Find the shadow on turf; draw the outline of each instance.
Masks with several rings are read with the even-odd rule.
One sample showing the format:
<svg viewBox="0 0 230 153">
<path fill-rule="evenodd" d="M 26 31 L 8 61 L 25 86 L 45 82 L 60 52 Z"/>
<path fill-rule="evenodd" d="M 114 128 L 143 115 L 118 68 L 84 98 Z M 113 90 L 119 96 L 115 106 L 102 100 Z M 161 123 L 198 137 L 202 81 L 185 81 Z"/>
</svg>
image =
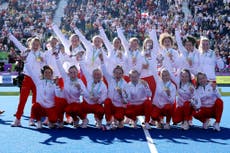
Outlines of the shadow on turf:
<svg viewBox="0 0 230 153">
<path fill-rule="evenodd" d="M 12 121 L 10 120 L 2 120 L 0 117 L 0 124 L 3 125 L 11 125 Z"/>
<path fill-rule="evenodd" d="M 195 141 L 197 142 L 206 143 L 210 143 L 210 142 L 223 145 L 230 145 L 227 143 L 220 142 L 217 140 L 229 140 L 230 138 L 230 129 L 228 128 L 221 127 L 221 131 L 220 132 L 212 131 L 214 130 L 210 127 L 211 128 L 207 130 L 201 129 L 203 128 L 196 126 L 194 126 L 189 129 L 190 130 L 185 131 L 176 127 L 171 128 L 170 130 L 154 129 L 153 129 L 149 131 L 152 138 L 155 139 L 164 139 L 172 142 L 173 143 L 184 144 L 188 144 L 185 140 Z"/>
<path fill-rule="evenodd" d="M 134 143 L 131 141 L 146 141 L 145 135 L 144 134 L 142 128 L 135 129 L 127 127 L 121 129 L 106 131 L 104 131 L 100 129 L 95 128 L 94 126 L 90 125 L 89 127 L 85 129 L 79 128 L 75 129 L 69 126 L 67 126 L 62 129 L 50 129 L 46 128 L 46 127 L 40 130 L 38 130 L 34 127 L 22 127 L 22 128 L 39 132 L 43 134 L 46 134 L 50 136 L 50 137 L 42 142 L 39 143 L 47 145 L 52 145 L 52 143 L 56 143 L 63 144 L 68 143 L 66 142 L 56 140 L 60 138 L 65 138 L 75 140 L 80 140 L 86 137 L 87 137 L 94 143 L 98 143 L 106 145 L 112 144 L 116 141 L 127 143 Z"/>
</svg>

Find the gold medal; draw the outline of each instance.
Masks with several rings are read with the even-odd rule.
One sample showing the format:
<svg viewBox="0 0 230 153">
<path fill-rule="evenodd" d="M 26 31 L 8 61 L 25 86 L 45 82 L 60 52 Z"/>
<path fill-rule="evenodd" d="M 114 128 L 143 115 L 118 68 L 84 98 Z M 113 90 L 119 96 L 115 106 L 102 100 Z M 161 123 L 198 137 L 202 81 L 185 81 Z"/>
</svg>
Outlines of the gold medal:
<svg viewBox="0 0 230 153">
<path fill-rule="evenodd" d="M 37 62 L 41 62 L 41 58 L 39 57 L 36 58 Z"/>
</svg>

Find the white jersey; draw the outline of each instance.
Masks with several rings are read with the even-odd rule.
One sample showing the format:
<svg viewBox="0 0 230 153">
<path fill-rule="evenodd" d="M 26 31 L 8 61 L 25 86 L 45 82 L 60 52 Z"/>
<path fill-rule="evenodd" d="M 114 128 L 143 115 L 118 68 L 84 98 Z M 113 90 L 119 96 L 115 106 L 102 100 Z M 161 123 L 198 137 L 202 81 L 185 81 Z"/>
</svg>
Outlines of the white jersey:
<svg viewBox="0 0 230 153">
<path fill-rule="evenodd" d="M 179 31 L 177 29 L 175 32 L 175 35 L 179 51 L 181 52 L 183 62 L 180 64 L 180 68 L 182 69 L 184 68 L 188 69 L 191 73 L 191 74 L 196 75 L 200 70 L 200 56 L 198 51 L 195 47 L 194 50 L 192 52 L 188 52 L 186 48 L 183 46 Z M 191 61 L 192 64 L 190 65 L 188 61 Z"/>
<path fill-rule="evenodd" d="M 128 75 L 129 71 L 132 70 L 136 70 L 140 73 L 142 69 L 143 62 L 143 58 L 142 58 L 140 50 L 136 49 L 138 50 L 132 50 L 131 51 L 130 46 L 128 42 L 125 37 L 121 28 L 117 28 L 117 32 L 118 36 L 120 39 L 125 51 L 126 60 L 125 65 L 126 65 L 125 68 L 125 75 Z"/>
<path fill-rule="evenodd" d="M 215 103 L 216 99 L 221 97 L 220 93 L 219 93 L 218 89 L 214 90 L 213 89 L 210 83 L 206 84 L 208 85 L 203 86 L 199 86 L 196 90 L 197 93 L 201 101 L 201 107 L 212 107 Z"/>
<path fill-rule="evenodd" d="M 28 72 L 30 75 L 35 84 L 36 88 L 36 102 L 40 104 L 42 107 L 47 108 L 51 108 L 55 106 L 54 98 L 56 94 L 58 96 L 56 93 L 58 89 L 58 87 L 54 84 L 53 80 L 50 80 L 40 79 L 40 75 L 36 75 L 38 74 L 32 68 L 29 63 L 26 63 L 25 66 L 27 68 Z"/>
<path fill-rule="evenodd" d="M 100 48 L 96 48 L 91 42 L 87 40 L 83 34 L 76 28 L 74 28 L 75 33 L 79 36 L 79 38 L 83 44 L 86 49 L 85 62 L 87 65 L 87 70 L 91 75 L 93 71 L 93 70 L 100 67 L 100 61 L 99 57 L 100 53 L 101 55 L 102 53 L 105 58 L 107 56 L 106 53 L 102 47 Z"/>
<path fill-rule="evenodd" d="M 91 100 L 92 95 L 94 97 L 95 97 L 99 98 L 98 103 L 101 104 L 104 102 L 107 97 L 107 88 L 104 82 L 101 79 L 99 82 L 95 83 L 93 77 L 92 78 L 92 74 L 89 73 L 86 68 L 84 62 L 81 62 L 80 65 L 81 69 L 83 73 L 86 78 L 87 84 L 87 92 L 88 92 L 87 96 L 84 97 L 87 103 L 91 104 L 95 104 L 95 102 Z"/>
<path fill-rule="evenodd" d="M 116 50 L 113 46 L 112 44 L 108 39 L 103 28 L 101 27 L 99 30 L 101 38 L 103 39 L 104 45 L 105 45 L 108 52 L 108 57 L 104 59 L 106 61 L 104 61 L 107 68 L 109 74 L 112 75 L 113 73 L 113 69 L 118 65 L 122 66 L 125 70 L 125 65 L 126 57 L 123 52 L 124 51 L 118 50 Z"/>
<path fill-rule="evenodd" d="M 157 67 L 158 71 L 162 71 L 160 70 L 165 67 L 165 62 L 170 63 L 174 69 L 173 71 L 175 74 L 179 70 L 181 63 L 181 57 L 177 51 L 172 48 L 167 48 L 169 49 L 163 48 L 161 48 L 157 39 L 156 29 L 152 29 L 149 33 L 150 38 L 153 40 L 153 50 L 156 52 L 158 52 L 157 55 L 156 59 L 157 63 Z M 170 59 L 169 55 L 171 54 L 172 55 L 172 59 Z"/>
<path fill-rule="evenodd" d="M 158 67 L 156 66 L 157 64 L 156 57 L 157 59 L 156 54 L 152 53 L 154 52 L 152 51 L 151 50 L 150 55 L 151 56 L 147 57 L 144 55 L 142 57 L 143 64 L 149 65 L 148 66 L 148 67 L 149 68 L 145 69 L 142 68 L 141 72 L 141 76 L 139 77 L 143 78 L 147 77 L 152 76 L 154 72 L 152 72 L 157 70 L 154 68 Z"/>
<path fill-rule="evenodd" d="M 144 101 L 148 99 L 148 98 L 152 96 L 152 93 L 148 85 L 148 83 L 146 87 L 140 80 L 139 80 L 137 84 L 135 85 L 131 82 L 128 83 L 126 88 L 124 89 L 126 94 L 125 99 L 126 97 L 126 101 L 130 104 L 134 105 L 138 105 L 143 104 Z"/>
<path fill-rule="evenodd" d="M 54 74 L 52 74 L 56 77 L 60 77 L 61 76 L 59 70 L 57 66 L 56 59 L 55 55 L 52 53 L 55 53 L 51 50 L 49 50 L 45 52 L 44 55 L 45 60 L 47 65 L 49 65 L 53 70 Z"/>
<path fill-rule="evenodd" d="M 25 64 L 28 63 L 30 67 L 33 71 L 34 74 L 38 76 L 40 76 L 40 72 L 41 68 L 45 65 L 46 61 L 42 61 L 45 60 L 44 55 L 45 54 L 41 51 L 40 50 L 36 51 L 31 50 L 28 55 L 26 59 Z M 24 67 L 23 69 L 23 73 L 26 75 L 30 76 L 30 74 L 27 69 L 27 67 Z"/>
<path fill-rule="evenodd" d="M 173 104 L 175 102 L 176 98 L 176 86 L 170 81 L 169 81 L 165 83 L 161 80 L 158 79 L 157 84 L 156 82 L 157 86 L 155 94 L 153 101 L 153 104 L 158 107 L 161 108 L 162 108 L 167 104 Z M 166 91 L 167 90 L 165 89 L 170 90 L 170 95 L 167 95 Z"/>
<path fill-rule="evenodd" d="M 104 64 L 102 64 L 101 68 L 104 75 L 108 83 L 108 96 L 111 100 L 114 106 L 118 107 L 122 107 L 125 105 L 122 102 L 124 93 L 120 94 L 119 94 L 117 90 L 118 88 L 122 90 L 123 92 L 126 89 L 127 85 L 126 81 L 123 79 L 118 80 L 120 81 L 116 81 L 115 78 L 108 73 Z"/>
<path fill-rule="evenodd" d="M 144 61 L 143 63 L 143 59 L 141 55 L 141 52 L 138 50 L 133 51 L 129 50 L 127 54 L 126 60 L 125 64 L 126 62 L 126 67 L 125 71 L 127 75 L 128 74 L 130 70 L 137 70 L 140 74 L 141 72 L 142 68 Z"/>
<path fill-rule="evenodd" d="M 204 72 L 207 76 L 208 80 L 216 80 L 215 68 L 216 64 L 216 59 L 215 52 L 212 50 L 208 50 L 207 52 L 203 53 L 200 54 L 200 62 L 201 72 Z"/>
<path fill-rule="evenodd" d="M 184 105 L 184 102 L 188 101 L 192 101 L 190 100 L 194 97 L 194 93 L 195 91 L 194 87 L 191 83 L 188 83 L 181 85 L 181 88 L 180 86 L 177 92 L 178 92 L 178 97 L 176 103 L 178 108 L 179 107 L 180 107 Z M 192 88 L 194 92 L 191 92 L 190 88 Z"/>
<path fill-rule="evenodd" d="M 88 94 L 85 86 L 82 81 L 83 80 L 81 80 L 77 78 L 74 80 L 70 80 L 69 76 L 67 74 L 63 68 L 63 67 L 60 60 L 57 60 L 57 65 L 60 71 L 61 75 L 64 80 L 64 85 L 65 83 L 63 91 L 65 99 L 66 99 L 69 104 L 74 102 L 79 103 L 83 101 L 82 96 L 86 96 Z M 78 84 L 80 85 L 80 89 L 79 89 L 75 86 Z"/>
<path fill-rule="evenodd" d="M 61 30 L 56 26 L 58 25 L 52 24 L 52 28 L 54 32 L 58 37 L 64 46 L 65 50 L 65 52 L 68 56 L 65 55 L 62 59 L 62 63 L 66 62 L 66 61 L 72 65 L 76 65 L 77 67 L 78 63 L 76 59 L 76 55 L 80 52 L 86 53 L 85 52 L 85 51 L 81 44 L 80 44 L 76 47 L 75 48 L 71 48 L 71 42 L 65 38 L 66 37 L 62 34 Z M 85 53 L 82 58 L 83 61 L 85 58 Z"/>
<path fill-rule="evenodd" d="M 67 101 L 69 104 L 72 103 L 81 103 L 82 101 L 82 97 L 80 96 L 84 96 L 86 92 L 86 89 L 83 83 L 80 79 L 73 80 L 73 81 L 68 78 L 64 79 L 64 81 L 65 85 L 63 90 L 64 96 Z M 76 86 L 76 84 L 79 84 L 81 89 L 79 90 Z"/>
</svg>

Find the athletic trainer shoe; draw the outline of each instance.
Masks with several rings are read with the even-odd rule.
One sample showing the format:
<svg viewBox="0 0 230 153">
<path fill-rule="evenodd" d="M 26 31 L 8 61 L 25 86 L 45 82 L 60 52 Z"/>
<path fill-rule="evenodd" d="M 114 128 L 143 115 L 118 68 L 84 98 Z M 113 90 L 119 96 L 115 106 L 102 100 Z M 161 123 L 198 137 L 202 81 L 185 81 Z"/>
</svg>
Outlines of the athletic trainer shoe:
<svg viewBox="0 0 230 153">
<path fill-rule="evenodd" d="M 188 130 L 189 129 L 189 125 L 188 121 L 184 121 L 184 122 L 181 126 L 182 129 L 184 130 Z"/>
<path fill-rule="evenodd" d="M 29 126 L 36 126 L 34 120 L 35 119 L 29 119 Z"/>
<path fill-rule="evenodd" d="M 19 119 L 16 118 L 15 120 L 11 125 L 11 127 L 21 127 L 21 123 Z"/>
<path fill-rule="evenodd" d="M 58 122 L 57 125 L 57 127 L 62 129 L 63 127 L 64 129 L 64 122 L 62 121 L 63 122 Z"/>
<path fill-rule="evenodd" d="M 164 129 L 169 130 L 170 129 L 170 125 L 171 124 L 167 123 L 164 125 Z"/>
<path fill-rule="evenodd" d="M 209 123 L 210 121 L 208 118 L 203 124 L 203 129 L 208 129 L 210 125 Z"/>
<path fill-rule="evenodd" d="M 41 123 L 45 126 L 48 126 L 49 125 L 49 121 L 47 116 L 44 121 Z"/>
<path fill-rule="evenodd" d="M 213 125 L 213 128 L 214 130 L 219 132 L 220 131 L 221 131 L 219 124 L 220 123 L 215 122 Z"/>
<path fill-rule="evenodd" d="M 137 119 L 136 121 L 132 121 L 131 123 L 131 127 L 133 127 L 135 129 L 139 128 L 137 126 Z"/>
<path fill-rule="evenodd" d="M 112 125 L 113 124 L 107 123 L 105 127 L 107 131 L 108 130 L 111 130 L 113 128 Z"/>
<path fill-rule="evenodd" d="M 55 124 L 50 122 L 49 121 L 48 127 L 51 129 L 55 128 Z"/>
<path fill-rule="evenodd" d="M 42 122 L 41 121 L 37 121 L 37 127 L 36 125 L 37 129 L 42 129 Z"/>
<path fill-rule="evenodd" d="M 156 128 L 158 129 L 162 129 L 163 128 L 163 124 L 161 122 L 157 121 L 156 122 Z"/>
<path fill-rule="evenodd" d="M 81 128 L 87 128 L 87 126 L 89 122 L 89 120 L 87 118 L 83 120 L 81 126 Z"/>
<path fill-rule="evenodd" d="M 120 121 L 117 126 L 119 128 L 124 128 L 124 122 L 122 121 Z"/>
<path fill-rule="evenodd" d="M 95 125 L 97 129 L 98 127 L 98 129 L 102 128 L 102 121 L 101 120 L 97 120 Z"/>
<path fill-rule="evenodd" d="M 76 128 L 80 126 L 79 123 L 79 119 L 78 117 L 76 121 L 73 121 L 73 125 L 75 129 Z"/>
<path fill-rule="evenodd" d="M 148 123 L 152 126 L 156 126 L 156 121 L 152 120 Z"/>
<path fill-rule="evenodd" d="M 146 127 L 144 128 L 148 130 L 151 129 L 151 125 L 150 127 L 149 123 L 145 123 L 144 127 Z"/>
<path fill-rule="evenodd" d="M 133 121 L 129 118 L 125 117 L 124 122 L 124 124 L 129 124 Z"/>
</svg>

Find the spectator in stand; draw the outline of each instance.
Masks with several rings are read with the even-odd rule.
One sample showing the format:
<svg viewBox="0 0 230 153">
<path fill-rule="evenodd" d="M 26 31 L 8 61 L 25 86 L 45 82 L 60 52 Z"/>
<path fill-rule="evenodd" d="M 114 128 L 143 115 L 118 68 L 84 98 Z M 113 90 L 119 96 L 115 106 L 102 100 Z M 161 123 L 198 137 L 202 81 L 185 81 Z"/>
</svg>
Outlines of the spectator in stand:
<svg viewBox="0 0 230 153">
<path fill-rule="evenodd" d="M 220 50 L 224 52 L 220 52 L 220 57 L 224 59 L 223 57 L 228 54 L 229 54 L 229 41 L 230 43 L 229 36 L 229 29 L 230 31 L 229 25 L 230 19 L 228 14 L 229 10 L 229 2 L 227 1 L 202 0 L 190 0 L 189 3 L 189 7 L 191 11 L 192 15 L 192 16 L 189 17 L 188 23 L 191 23 L 188 28 L 192 30 L 187 30 L 188 33 L 194 35 L 195 33 L 199 34 L 197 36 L 198 38 L 201 34 L 205 36 L 211 40 L 210 45 L 211 49 L 218 48 L 216 49 Z M 226 68 L 228 63 L 227 62 L 225 66 Z"/>
<path fill-rule="evenodd" d="M 10 51 L 8 57 L 8 63 L 14 64 L 15 62 L 16 64 L 16 61 L 18 57 L 18 56 L 14 48 L 12 47 L 11 46 Z"/>
<path fill-rule="evenodd" d="M 70 23 L 75 20 L 77 26 L 83 33 L 87 39 L 90 39 L 99 32 L 94 26 L 94 22 L 100 20 L 110 41 L 116 36 L 115 27 L 112 23 L 117 17 L 121 21 L 125 36 L 128 39 L 132 37 L 137 37 L 141 42 L 147 37 L 146 27 L 144 23 L 151 18 L 156 26 L 158 37 L 160 33 L 167 32 L 172 35 L 174 34 L 174 23 L 177 22 L 183 23 L 182 28 L 182 35 L 185 34 L 192 35 L 198 38 L 202 35 L 206 36 L 211 40 L 216 40 L 210 42 L 211 48 L 212 50 L 216 47 L 223 52 L 219 52 L 222 59 L 229 54 L 229 24 L 230 18 L 228 17 L 229 7 L 228 1 L 200 0 L 190 0 L 189 5 L 192 15 L 186 18 L 182 10 L 182 0 L 177 0 L 173 1 L 169 0 L 160 2 L 151 0 L 139 1 L 132 0 L 122 1 L 119 0 L 113 1 L 102 0 L 98 1 L 88 1 L 70 0 L 64 10 L 65 13 L 62 19 L 60 30 L 68 35 L 67 31 L 71 31 Z M 7 9 L 0 12 L 2 21 L 0 27 L 10 27 L 14 35 L 20 40 L 25 39 L 31 36 L 37 36 L 41 37 L 42 43 L 46 42 L 47 36 L 49 36 L 51 31 L 45 28 L 45 21 L 48 15 L 52 17 L 59 0 L 44 0 L 40 1 L 32 0 L 19 0 L 15 1 L 10 1 Z M 45 45 L 42 45 L 44 50 Z"/>
<path fill-rule="evenodd" d="M 49 32 L 48 30 L 45 30 L 45 20 L 48 15 L 52 17 L 56 8 L 56 3 L 60 1 L 58 0 L 45 0 L 41 1 L 33 0 L 19 0 L 15 1 L 11 0 L 7 9 L 5 10 L 0 11 L 1 17 L 2 20 L 3 18 L 3 25 L 1 26 L 5 27 L 1 30 L 5 30 L 5 28 L 10 28 L 11 32 L 15 35 L 17 39 L 22 40 L 32 36 L 38 36 L 42 41 L 42 45 L 42 46 L 46 46 L 43 43 L 45 43 Z M 6 45 L 10 45 L 8 41 Z"/>
</svg>

